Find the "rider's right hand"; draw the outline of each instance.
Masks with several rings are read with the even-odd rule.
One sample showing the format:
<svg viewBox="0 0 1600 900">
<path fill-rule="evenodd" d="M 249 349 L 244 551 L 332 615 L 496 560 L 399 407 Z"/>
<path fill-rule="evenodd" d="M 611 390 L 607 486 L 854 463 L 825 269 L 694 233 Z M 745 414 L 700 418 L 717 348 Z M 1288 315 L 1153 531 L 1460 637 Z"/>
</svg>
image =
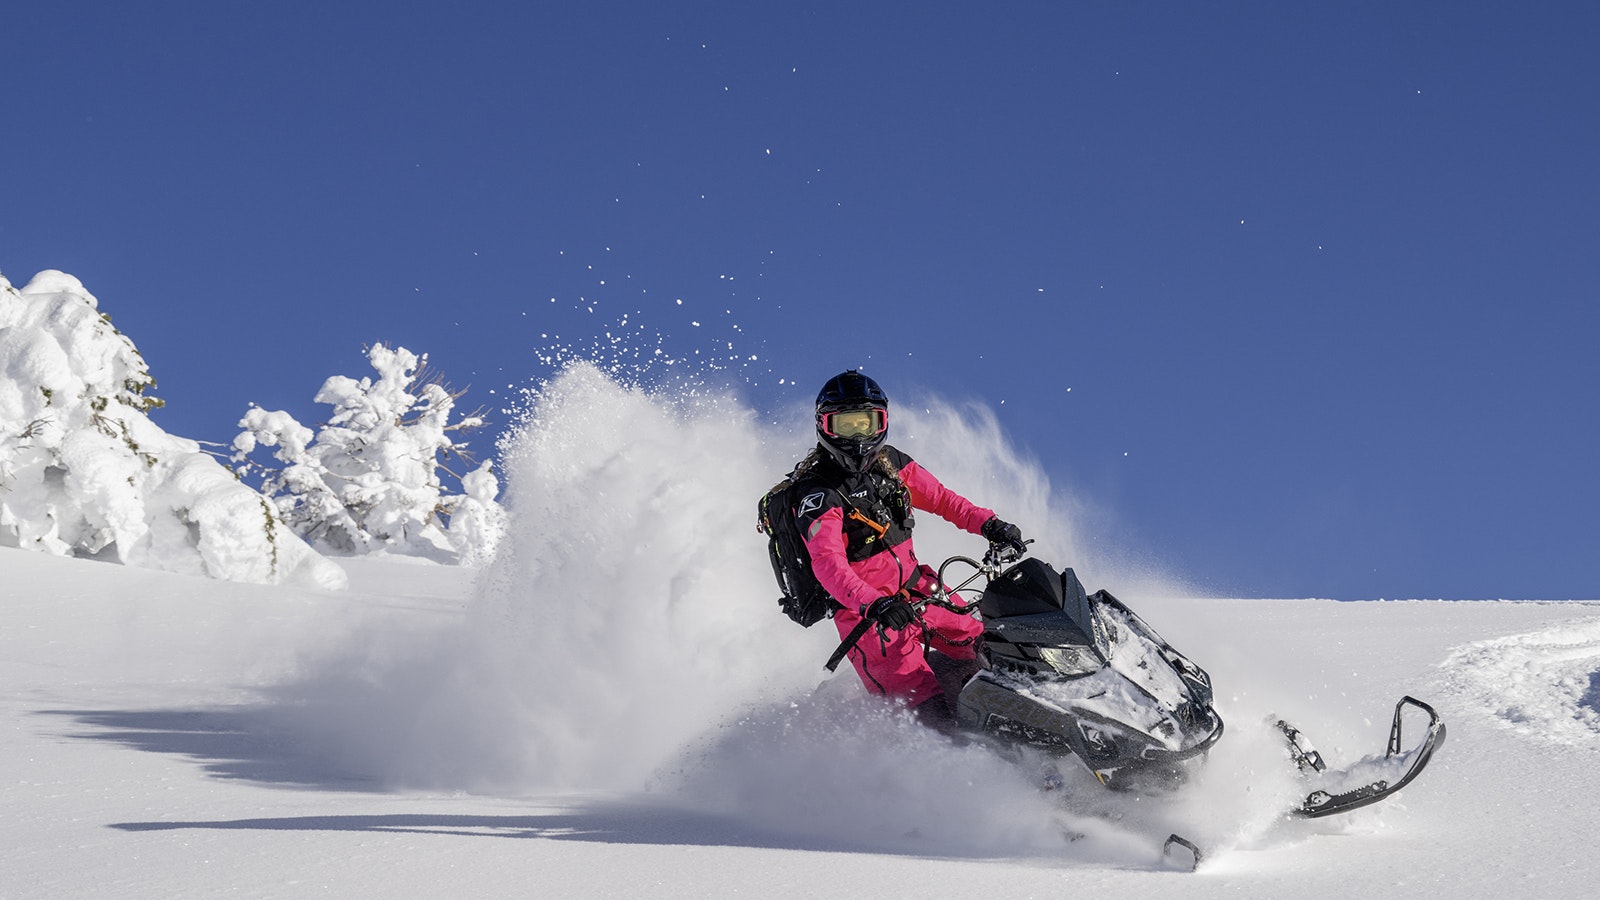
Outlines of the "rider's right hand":
<svg viewBox="0 0 1600 900">
<path fill-rule="evenodd" d="M 882 597 L 872 603 L 867 610 L 867 618 L 874 620 L 889 630 L 899 630 L 904 628 L 916 618 L 915 610 L 904 598 L 904 593 Z"/>
</svg>

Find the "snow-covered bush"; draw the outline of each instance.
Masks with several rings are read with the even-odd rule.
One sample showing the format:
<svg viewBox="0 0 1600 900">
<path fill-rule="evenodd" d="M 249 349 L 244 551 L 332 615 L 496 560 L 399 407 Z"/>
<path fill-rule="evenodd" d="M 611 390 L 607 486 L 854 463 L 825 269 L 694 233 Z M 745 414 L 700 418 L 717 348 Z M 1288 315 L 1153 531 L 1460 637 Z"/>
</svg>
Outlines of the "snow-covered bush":
<svg viewBox="0 0 1600 900">
<path fill-rule="evenodd" d="M 426 372 L 426 356 L 379 344 L 367 349 L 367 358 L 379 377 L 356 380 L 342 375 L 328 378 L 314 399 L 334 407 L 331 417 L 315 434 L 286 412 L 252 407 L 239 424 L 243 430 L 233 444 L 241 473 L 262 475 L 262 491 L 290 527 L 319 548 L 345 555 L 382 551 L 474 564 L 488 559 L 505 529 L 505 512 L 494 500 L 499 487 L 489 462 L 457 476 L 449 467 L 452 461 L 471 465 L 465 442 L 455 436 L 485 424 L 475 413 L 450 422 L 458 397 Z M 461 481 L 462 494 L 446 493 L 440 478 L 441 470 Z M 251 460 L 260 447 L 270 447 L 275 466 Z"/>
<path fill-rule="evenodd" d="M 113 559 L 126 564 L 257 583 L 289 582 L 342 588 L 346 578 L 337 565 L 315 553 L 278 520 L 269 504 L 193 441 L 167 434 L 147 414 L 163 404 L 147 392 L 156 385 L 135 345 L 98 308 L 98 301 L 72 276 L 51 269 L 37 274 L 20 292 L 0 276 L 0 544 L 55 554 Z"/>
</svg>

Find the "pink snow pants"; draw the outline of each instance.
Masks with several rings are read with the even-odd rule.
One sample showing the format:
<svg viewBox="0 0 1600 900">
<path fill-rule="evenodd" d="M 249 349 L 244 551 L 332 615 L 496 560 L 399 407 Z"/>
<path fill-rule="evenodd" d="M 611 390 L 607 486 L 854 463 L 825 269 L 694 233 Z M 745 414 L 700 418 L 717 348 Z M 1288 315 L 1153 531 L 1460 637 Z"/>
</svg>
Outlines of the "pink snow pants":
<svg viewBox="0 0 1600 900">
<path fill-rule="evenodd" d="M 924 611 L 922 621 L 897 631 L 869 629 L 849 653 L 849 658 L 869 692 L 903 699 L 908 707 L 914 707 L 943 694 L 924 653 L 924 643 L 954 660 L 970 660 L 976 657 L 976 639 L 982 634 L 982 623 L 971 617 L 929 605 Z M 833 620 L 843 640 L 861 620 L 860 616 L 846 609 L 836 610 Z M 923 584 L 931 586 L 932 578 L 927 578 Z"/>
</svg>

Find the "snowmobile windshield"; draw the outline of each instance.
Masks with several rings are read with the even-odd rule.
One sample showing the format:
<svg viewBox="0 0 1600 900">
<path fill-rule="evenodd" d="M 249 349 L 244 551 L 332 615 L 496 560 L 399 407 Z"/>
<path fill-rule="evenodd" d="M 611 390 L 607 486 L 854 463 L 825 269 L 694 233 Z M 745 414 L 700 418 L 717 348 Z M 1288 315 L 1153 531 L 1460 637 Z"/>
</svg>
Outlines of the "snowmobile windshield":
<svg viewBox="0 0 1600 900">
<path fill-rule="evenodd" d="M 1092 649 L 1104 659 L 1111 651 L 1105 627 L 1097 618 L 1093 605 L 1071 567 L 1059 573 L 1042 561 L 1031 558 L 1022 561 L 988 585 L 979 600 L 980 613 L 996 632 L 1004 632 L 1009 640 L 1056 646 L 1078 646 Z M 1061 666 L 1051 666 L 1063 674 L 1083 668 L 1076 660 L 1060 656 Z"/>
<path fill-rule="evenodd" d="M 823 415 L 821 421 L 824 433 L 832 437 L 847 439 L 856 439 L 873 437 L 884 432 L 886 428 L 886 411 L 878 408 L 865 408 L 833 411 Z"/>
</svg>

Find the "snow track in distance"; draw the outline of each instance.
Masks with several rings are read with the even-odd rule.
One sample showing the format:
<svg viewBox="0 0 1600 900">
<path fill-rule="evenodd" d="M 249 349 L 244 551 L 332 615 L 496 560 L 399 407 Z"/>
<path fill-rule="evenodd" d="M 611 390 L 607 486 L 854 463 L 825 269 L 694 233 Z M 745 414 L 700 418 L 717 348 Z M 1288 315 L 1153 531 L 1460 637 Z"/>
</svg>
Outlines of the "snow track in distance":
<svg viewBox="0 0 1600 900">
<path fill-rule="evenodd" d="M 1581 746 L 1600 746 L 1600 617 L 1556 626 L 1542 631 L 1475 642 L 1455 649 L 1442 664 L 1444 686 L 1467 706 L 1479 707 L 1512 731 L 1557 743 Z"/>
</svg>

